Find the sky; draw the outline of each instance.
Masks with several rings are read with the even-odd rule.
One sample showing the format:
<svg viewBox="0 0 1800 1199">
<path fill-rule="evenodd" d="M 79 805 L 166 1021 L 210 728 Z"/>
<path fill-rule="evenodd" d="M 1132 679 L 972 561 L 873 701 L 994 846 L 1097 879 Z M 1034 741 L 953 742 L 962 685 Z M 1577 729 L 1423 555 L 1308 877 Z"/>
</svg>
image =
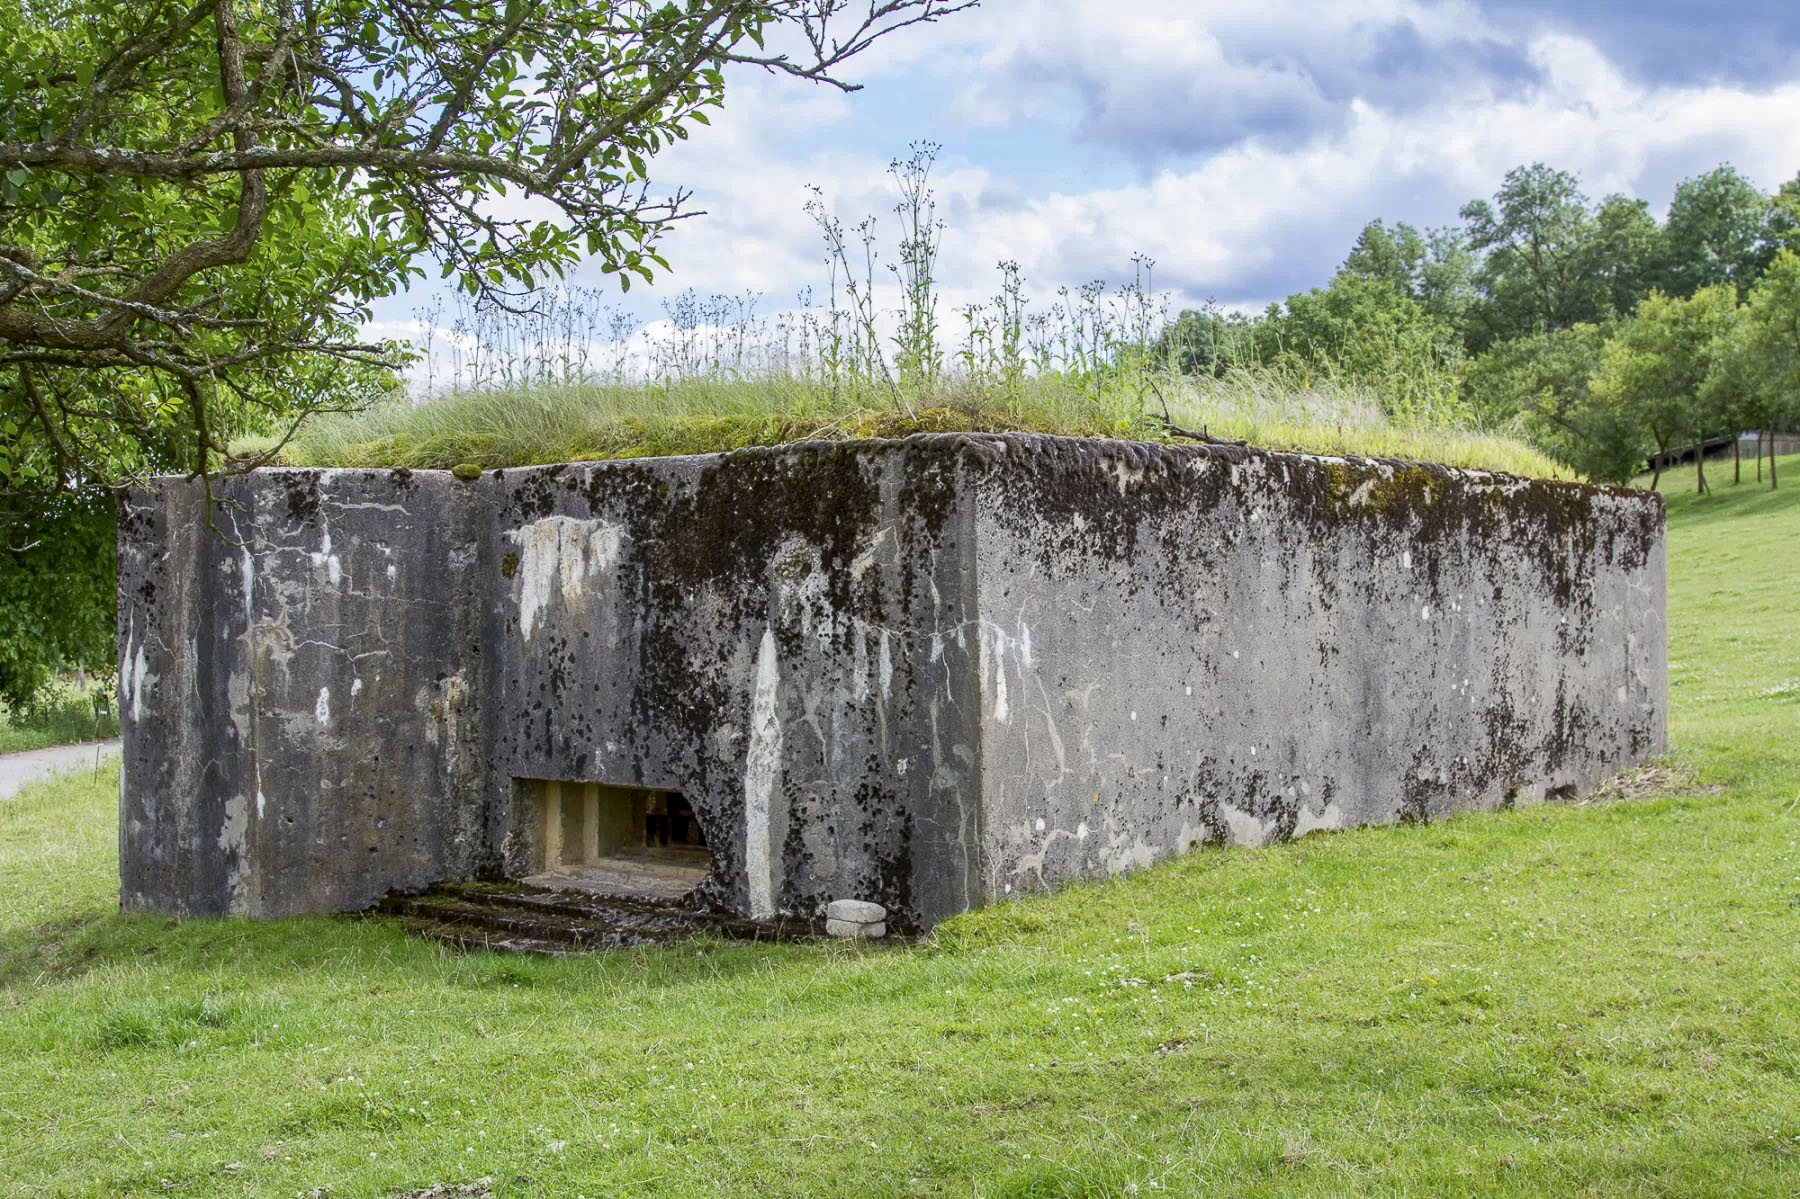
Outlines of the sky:
<svg viewBox="0 0 1800 1199">
<path fill-rule="evenodd" d="M 1538 161 L 1575 172 L 1593 199 L 1619 191 L 1647 199 L 1660 218 L 1678 181 L 1729 162 L 1767 191 L 1800 172 L 1800 5 L 1788 0 L 1607 0 L 1603 3 L 1442 0 L 985 0 L 980 8 L 890 36 L 848 66 L 855 93 L 744 71 L 729 76 L 725 104 L 710 126 L 652 161 L 653 182 L 691 189 L 698 215 L 669 234 L 660 247 L 673 268 L 653 286 L 610 298 L 641 321 L 655 321 L 678 292 L 757 294 L 760 313 L 794 307 L 801 288 L 826 284 L 823 243 L 803 208 L 813 184 L 848 226 L 870 214 L 891 262 L 896 194 L 886 166 L 919 139 L 942 145 L 931 179 L 944 230 L 940 267 L 944 313 L 997 290 L 997 261 L 1017 261 L 1036 305 L 1089 281 L 1129 282 L 1135 254 L 1154 259 L 1153 283 L 1175 309 L 1208 300 L 1249 310 L 1328 281 L 1363 225 L 1375 217 L 1425 228 L 1456 224 L 1463 203 L 1493 194 L 1508 168 Z M 390 299 L 377 313 L 382 329 L 402 330 L 431 293 Z M 617 290 L 589 266 L 574 281 Z"/>
</svg>

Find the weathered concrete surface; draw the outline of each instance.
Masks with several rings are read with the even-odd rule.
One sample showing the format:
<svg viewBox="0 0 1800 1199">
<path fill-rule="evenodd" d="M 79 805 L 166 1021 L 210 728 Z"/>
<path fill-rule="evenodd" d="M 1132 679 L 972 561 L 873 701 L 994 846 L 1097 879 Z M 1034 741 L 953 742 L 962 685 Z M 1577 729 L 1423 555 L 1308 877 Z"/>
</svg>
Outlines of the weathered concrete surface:
<svg viewBox="0 0 1800 1199">
<path fill-rule="evenodd" d="M 163 480 L 156 496 L 134 495 L 120 509 L 120 696 L 124 759 L 121 804 L 121 884 L 123 906 L 193 914 L 232 912 L 268 916 L 363 907 L 393 888 L 469 875 L 487 858 L 479 750 L 480 692 L 470 685 L 481 609 L 474 530 L 481 500 L 443 473 L 282 471 L 229 481 L 210 513 L 199 487 Z"/>
<path fill-rule="evenodd" d="M 357 907 L 431 881 L 529 872 L 532 818 L 514 809 L 515 779 L 581 780 L 682 792 L 707 831 L 715 867 L 699 898 L 754 917 L 816 912 L 831 898 L 861 896 L 928 920 L 975 903 L 975 673 L 961 639 L 969 577 L 955 452 L 909 453 L 867 447 L 497 471 L 467 484 L 444 472 L 274 471 L 219 482 L 213 533 L 198 488 L 170 479 L 128 502 L 121 523 L 121 623 L 126 772 L 122 810 L 122 890 L 127 907 L 269 915 Z"/>
<path fill-rule="evenodd" d="M 1582 789 L 1663 747 L 1666 690 L 1661 502 L 1647 495 L 1417 467 L 1275 455 L 1061 442 L 996 452 L 976 479 L 977 608 L 982 613 L 984 888 L 989 895 L 1045 887 L 1072 876 L 1113 874 L 1210 840 L 1254 845 L 1307 832 L 1536 801 L 1559 789 Z"/>
<path fill-rule="evenodd" d="M 965 622 L 964 515 L 956 488 L 957 455 L 817 450 L 507 470 L 479 481 L 488 498 L 481 548 L 498 595 L 486 607 L 482 644 L 489 718 L 483 748 L 490 770 L 490 835 L 511 874 L 523 872 L 523 837 L 507 801 L 512 778 L 573 778 L 682 792 L 706 828 L 716 867 L 701 896 L 756 918 L 817 911 L 834 897 L 862 897 L 929 917 L 961 910 L 974 899 L 973 839 L 960 832 L 975 795 L 971 750 L 975 740 L 974 673 L 955 635 Z"/>
<path fill-rule="evenodd" d="M 524 780 L 569 780 L 681 793 L 704 828 L 714 863 L 696 898 L 751 917 L 818 916 L 834 898 L 881 903 L 898 929 L 916 928 L 994 897 L 1137 866 L 1208 840 L 1245 841 L 1522 801 L 1593 782 L 1661 748 L 1665 705 L 1662 510 L 1655 496 L 1465 472 L 1215 448 L 967 435 L 501 471 L 464 483 L 443 472 L 277 470 L 220 482 L 211 520 L 197 486 L 165 479 L 121 509 L 122 894 L 128 908 L 269 915 L 367 906 L 388 892 L 440 880 L 527 874 L 538 848 Z"/>
</svg>

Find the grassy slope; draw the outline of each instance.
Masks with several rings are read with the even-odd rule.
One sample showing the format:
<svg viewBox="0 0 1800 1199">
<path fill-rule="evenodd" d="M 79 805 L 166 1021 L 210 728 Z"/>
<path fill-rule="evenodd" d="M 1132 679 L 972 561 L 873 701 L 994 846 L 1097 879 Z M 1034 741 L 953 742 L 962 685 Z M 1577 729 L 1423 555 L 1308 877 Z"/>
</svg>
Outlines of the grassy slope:
<svg viewBox="0 0 1800 1199">
<path fill-rule="evenodd" d="M 1350 386 L 1294 377 L 1275 370 L 1238 370 L 1216 380 L 1158 376 L 1112 383 L 1100 399 L 1057 376 L 1028 379 L 1010 399 L 972 385 L 914 398 L 911 411 L 901 411 L 885 391 L 834 395 L 821 386 L 778 375 L 763 379 L 689 379 L 662 386 L 550 386 L 457 393 L 418 404 L 403 396 L 363 413 L 315 419 L 282 456 L 294 465 L 446 468 L 465 463 L 494 467 L 575 460 L 701 453 L 797 441 L 899 436 L 918 431 L 1025 431 L 1159 440 L 1165 437 L 1152 389 L 1166 396 L 1174 423 L 1273 449 L 1427 460 L 1546 477 L 1570 478 L 1570 472 L 1519 440 L 1456 426 L 1399 427 L 1389 422 L 1376 399 Z M 268 447 L 252 438 L 236 446 L 252 454 Z"/>
<path fill-rule="evenodd" d="M 1672 738 L 1696 779 L 1652 799 L 1466 817 L 1433 826 L 1347 831 L 1260 851 L 1207 851 L 1113 884 L 993 908 L 948 923 L 931 944 L 904 948 L 694 946 L 556 962 L 448 954 L 358 919 L 178 922 L 115 915 L 113 780 L 65 779 L 0 807 L 0 1193 L 377 1194 L 492 1174 L 501 1196 L 649 1194 L 1227 1194 L 1793 1195 L 1800 1185 L 1800 637 L 1792 621 L 1800 578 L 1800 457 L 1782 493 L 1721 486 L 1718 500 L 1671 502 Z"/>
</svg>

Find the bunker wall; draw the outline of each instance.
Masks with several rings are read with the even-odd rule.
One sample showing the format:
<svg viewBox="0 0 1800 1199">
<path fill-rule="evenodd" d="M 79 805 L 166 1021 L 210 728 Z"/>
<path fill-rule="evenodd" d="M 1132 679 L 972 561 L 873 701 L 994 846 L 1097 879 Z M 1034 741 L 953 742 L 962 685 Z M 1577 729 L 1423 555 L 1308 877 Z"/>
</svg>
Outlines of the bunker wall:
<svg viewBox="0 0 1800 1199">
<path fill-rule="evenodd" d="M 700 896 L 752 917 L 817 917 L 832 898 L 855 897 L 881 902 L 905 928 L 965 909 L 976 899 L 973 677 L 957 634 L 968 620 L 960 468 L 956 455 L 910 455 L 874 446 L 820 448 L 507 470 L 485 478 L 482 550 L 490 598 L 483 635 L 493 708 L 485 744 L 496 843 L 505 843 L 508 873 L 522 873 L 519 818 L 507 811 L 514 778 L 558 778 L 679 791 L 704 825 L 715 864 Z"/>
<path fill-rule="evenodd" d="M 1582 790 L 1664 748 L 1666 701 L 1663 521 L 1659 499 L 1639 493 L 1402 464 L 1120 443 L 1009 441 L 976 474 L 987 886 L 993 896 L 1047 888 L 1070 877 L 1110 875 L 1213 840 L 1252 845 L 1322 829 L 1443 816 Z"/>
<path fill-rule="evenodd" d="M 493 471 L 464 482 L 446 472 L 273 470 L 218 482 L 212 506 L 198 482 L 164 479 L 120 508 L 123 904 L 175 913 L 276 915 L 351 909 L 436 881 L 524 875 L 533 861 L 531 800 L 550 781 L 680 795 L 704 831 L 712 869 L 695 896 L 746 916 L 815 918 L 832 898 L 876 900 L 897 929 L 919 928 L 990 899 L 1117 872 L 1211 841 L 1258 843 L 1315 829 L 1440 816 L 1583 788 L 1663 747 L 1666 698 L 1662 512 L 1655 496 L 1435 468 L 1246 451 L 1018 436 L 959 435 Z"/>
<path fill-rule="evenodd" d="M 971 577 L 959 457 L 829 445 L 805 450 L 494 471 L 466 483 L 445 472 L 272 470 L 220 482 L 210 511 L 199 484 L 169 478 L 128 500 L 121 526 L 121 687 L 125 710 L 121 845 L 125 905 L 174 912 L 271 916 L 358 908 L 435 881 L 526 873 L 528 820 L 513 808 L 523 780 L 553 780 L 680 792 L 705 828 L 714 868 L 699 897 L 752 916 L 817 916 L 829 900 L 850 895 L 885 903 L 902 929 L 965 909 L 979 898 L 975 677 L 962 639 Z"/>
<path fill-rule="evenodd" d="M 486 850 L 477 788 L 480 694 L 474 680 L 473 506 L 441 472 L 279 471 L 218 480 L 212 505 L 198 483 L 167 478 L 123 501 L 120 517 L 121 724 L 124 743 L 121 808 L 122 901 L 125 907 L 194 914 L 278 915 L 359 908 L 395 889 L 473 873 Z"/>
</svg>

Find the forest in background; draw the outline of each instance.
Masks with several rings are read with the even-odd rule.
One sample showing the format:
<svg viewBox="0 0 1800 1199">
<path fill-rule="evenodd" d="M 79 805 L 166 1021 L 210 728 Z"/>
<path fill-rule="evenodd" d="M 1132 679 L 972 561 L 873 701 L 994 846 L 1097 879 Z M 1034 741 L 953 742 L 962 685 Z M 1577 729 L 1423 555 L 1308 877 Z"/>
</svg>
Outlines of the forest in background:
<svg viewBox="0 0 1800 1199">
<path fill-rule="evenodd" d="M 1729 164 L 1681 182 L 1660 221 L 1647 200 L 1618 194 L 1591 201 L 1574 174 L 1538 163 L 1509 171 L 1494 197 L 1464 205 L 1460 224 L 1428 230 L 1377 219 L 1366 225 L 1331 281 L 1250 317 L 1211 306 L 1182 312 L 1159 336 L 1156 351 L 1183 372 L 1221 372 L 1241 363 L 1308 362 L 1421 395 L 1450 398 L 1483 428 L 1515 428 L 1540 449 L 1596 481 L 1625 482 L 1688 447 L 1745 431 L 1792 430 L 1800 419 L 1800 177 L 1766 195 Z"/>
</svg>

